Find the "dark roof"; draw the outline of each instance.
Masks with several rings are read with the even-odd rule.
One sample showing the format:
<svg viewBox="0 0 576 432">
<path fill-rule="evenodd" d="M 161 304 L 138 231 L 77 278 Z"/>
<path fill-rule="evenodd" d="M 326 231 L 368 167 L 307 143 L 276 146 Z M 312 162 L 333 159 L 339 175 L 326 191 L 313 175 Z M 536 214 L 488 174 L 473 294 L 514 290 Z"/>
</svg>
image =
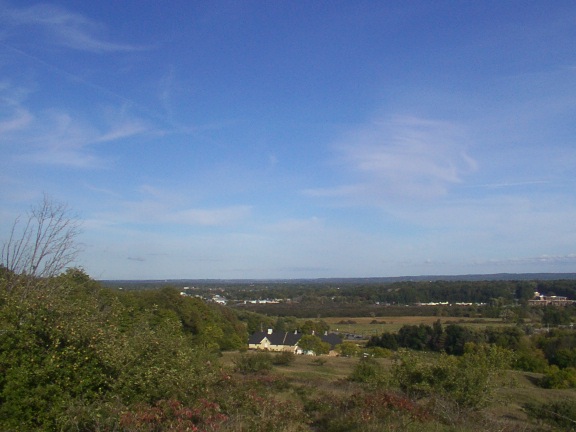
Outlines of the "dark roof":
<svg viewBox="0 0 576 432">
<path fill-rule="evenodd" d="M 265 337 L 269 340 L 272 345 L 283 345 L 292 346 L 296 345 L 301 338 L 302 334 L 293 333 L 287 332 L 278 332 L 274 333 L 262 332 L 257 332 L 250 336 L 248 344 L 259 344 Z"/>
<path fill-rule="evenodd" d="M 295 346 L 303 335 L 302 333 L 282 332 L 270 333 L 263 331 L 252 334 L 249 338 L 248 344 L 259 344 L 266 337 L 272 345 L 280 345 Z M 326 335 L 318 335 L 322 341 L 330 344 L 333 350 L 337 344 L 343 343 L 341 337 L 335 333 L 330 333 Z"/>
<path fill-rule="evenodd" d="M 328 333 L 330 334 L 320 336 L 322 341 L 325 342 L 329 343 L 331 345 L 331 349 L 334 349 L 336 345 L 343 343 L 341 338 L 338 334 L 334 333 Z"/>
</svg>

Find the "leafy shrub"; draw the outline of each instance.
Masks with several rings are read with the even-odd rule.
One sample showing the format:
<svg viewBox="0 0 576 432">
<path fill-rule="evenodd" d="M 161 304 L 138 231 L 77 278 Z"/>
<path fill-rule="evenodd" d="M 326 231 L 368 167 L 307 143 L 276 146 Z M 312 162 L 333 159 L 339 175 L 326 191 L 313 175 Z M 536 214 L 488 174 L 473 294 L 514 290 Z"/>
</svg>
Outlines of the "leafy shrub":
<svg viewBox="0 0 576 432">
<path fill-rule="evenodd" d="M 322 366 L 326 364 L 327 363 L 327 359 L 323 358 L 315 358 L 312 360 L 312 364 L 316 366 Z"/>
<path fill-rule="evenodd" d="M 255 392 L 251 389 L 244 389 L 245 391 L 241 394 L 235 394 L 233 405 L 230 410 L 231 414 L 221 430 L 229 432 L 243 431 L 256 432 L 306 432 L 310 430 L 307 424 L 307 419 L 302 410 L 302 405 L 296 401 L 291 400 L 287 401 L 276 398 L 269 394 L 265 395 L 261 395 Z"/>
<path fill-rule="evenodd" d="M 341 356 L 350 357 L 354 357 L 354 356 L 358 355 L 359 349 L 358 345 L 352 342 L 343 342 L 340 344 L 336 345 L 336 350 Z"/>
<path fill-rule="evenodd" d="M 349 378 L 352 381 L 356 382 L 376 384 L 384 381 L 384 373 L 382 368 L 380 364 L 374 359 L 370 357 L 364 357 L 366 358 L 361 358 L 354 368 Z"/>
<path fill-rule="evenodd" d="M 532 347 L 522 347 L 522 349 L 516 351 L 516 356 L 514 364 L 514 368 L 520 370 L 528 372 L 545 373 L 549 367 L 548 361 L 546 359 L 542 350 Z"/>
<path fill-rule="evenodd" d="M 552 389 L 563 389 L 576 388 L 576 368 L 571 368 L 559 369 L 556 365 L 552 365 L 541 380 L 542 387 Z"/>
<path fill-rule="evenodd" d="M 511 363 L 512 355 L 510 351 L 495 346 L 479 345 L 467 345 L 465 355 L 458 357 L 443 354 L 434 362 L 422 362 L 414 354 L 405 351 L 401 353 L 399 360 L 393 368 L 393 377 L 403 391 L 412 396 L 418 397 L 434 395 L 445 398 L 464 408 L 478 409 L 484 406 L 490 401 L 494 388 L 494 377 Z"/>
<path fill-rule="evenodd" d="M 234 360 L 235 370 L 239 372 L 244 374 L 253 373 L 264 372 L 268 371 L 272 369 L 272 361 L 273 359 L 271 354 L 267 352 L 258 352 L 256 353 L 245 353 L 240 355 Z"/>
<path fill-rule="evenodd" d="M 220 426 L 228 417 L 221 413 L 218 405 L 214 403 L 203 400 L 198 401 L 194 406 L 190 407 L 185 406 L 180 402 L 176 400 L 160 400 L 153 405 L 143 404 L 138 404 L 130 411 L 122 414 L 119 424 L 124 432 L 153 432 L 158 431 L 175 432 L 186 431 L 197 432 L 209 430 L 213 431 L 218 430 Z"/>
<path fill-rule="evenodd" d="M 544 421 L 557 427 L 560 427 L 567 431 L 572 431 L 576 429 L 576 401 L 570 400 L 564 400 L 555 402 L 542 404 L 530 403 L 525 405 L 525 410 L 531 418 L 541 421 Z"/>
<path fill-rule="evenodd" d="M 330 394 L 324 395 L 320 398 L 306 400 L 305 410 L 311 416 L 313 429 L 328 432 L 340 432 L 376 430 L 394 431 L 407 430 L 407 425 L 426 421 L 430 418 L 427 411 L 404 396 L 381 390 L 354 393 L 348 396 L 340 397 Z"/>
<path fill-rule="evenodd" d="M 330 344 L 322 341 L 321 338 L 315 335 L 304 335 L 298 342 L 298 347 L 306 352 L 311 352 L 317 355 L 328 354 L 331 348 Z"/>
<path fill-rule="evenodd" d="M 371 356 L 375 358 L 391 358 L 394 356 L 394 352 L 391 350 L 386 348 L 378 347 L 374 347 L 366 349 L 363 351 L 367 353 Z"/>
<path fill-rule="evenodd" d="M 79 430 L 96 430 L 103 423 L 87 411 L 95 413 L 114 412 L 113 405 L 123 409 L 137 403 L 152 404 L 161 399 L 177 398 L 185 403 L 195 400 L 213 378 L 212 356 L 202 346 L 194 345 L 182 329 L 182 323 L 174 312 L 161 314 L 155 309 L 133 309 L 123 304 L 109 291 L 89 286 L 75 273 L 70 272 L 60 277 L 44 282 L 33 290 L 29 284 L 25 293 L 16 287 L 9 293 L 0 286 L 0 409 L 0 430 L 64 430 L 77 424 Z"/>
<path fill-rule="evenodd" d="M 284 351 L 282 352 L 274 355 L 272 359 L 272 364 L 278 366 L 287 366 L 293 363 L 294 362 L 296 357 L 294 353 L 290 351 Z"/>
</svg>

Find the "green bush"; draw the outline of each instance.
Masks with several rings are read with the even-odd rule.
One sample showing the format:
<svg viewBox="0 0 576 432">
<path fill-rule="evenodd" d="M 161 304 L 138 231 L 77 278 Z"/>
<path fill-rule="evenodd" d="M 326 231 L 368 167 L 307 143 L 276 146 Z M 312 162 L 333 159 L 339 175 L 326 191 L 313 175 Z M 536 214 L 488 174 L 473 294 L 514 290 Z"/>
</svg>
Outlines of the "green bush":
<svg viewBox="0 0 576 432">
<path fill-rule="evenodd" d="M 291 364 L 295 361 L 296 357 L 296 356 L 293 352 L 289 351 L 284 351 L 274 355 L 272 359 L 272 364 L 278 366 L 287 366 Z"/>
<path fill-rule="evenodd" d="M 312 360 L 312 364 L 316 366 L 323 366 L 327 363 L 327 359 L 322 357 L 317 357 Z"/>
<path fill-rule="evenodd" d="M 355 366 L 349 378 L 351 381 L 364 383 L 377 384 L 383 382 L 385 379 L 384 371 L 378 361 L 370 357 L 365 357 L 360 359 L 358 363 Z"/>
<path fill-rule="evenodd" d="M 532 349 L 526 348 L 516 351 L 516 356 L 514 364 L 514 368 L 520 370 L 528 372 L 544 373 L 549 369 L 549 365 L 542 350 L 532 347 Z"/>
<path fill-rule="evenodd" d="M 563 430 L 570 431 L 576 430 L 576 401 L 570 400 L 565 400 L 545 404 L 531 403 L 525 405 L 525 412 L 532 418 L 539 421 L 544 421 L 556 427 L 561 427 Z"/>
<path fill-rule="evenodd" d="M 28 284 L 25 291 L 16 287 L 10 292 L 0 287 L 0 430 L 97 430 L 103 422 L 89 413 L 106 413 L 114 422 L 113 413 L 117 414 L 137 403 L 154 404 L 157 400 L 175 398 L 187 404 L 197 398 L 214 377 L 211 361 L 213 357 L 204 347 L 196 345 L 183 330 L 181 321 L 174 312 L 161 313 L 154 309 L 133 309 L 123 304 L 109 291 L 89 286 L 75 273 L 67 274 L 44 282 L 38 287 Z"/>
<path fill-rule="evenodd" d="M 399 359 L 393 367 L 393 377 L 402 390 L 410 396 L 418 397 L 429 396 L 438 396 L 446 399 L 464 408 L 476 409 L 485 406 L 490 400 L 495 387 L 494 378 L 502 370 L 508 367 L 512 360 L 512 353 L 505 349 L 493 346 L 471 344 L 466 346 L 464 355 L 459 357 L 441 354 L 436 361 L 422 361 L 412 353 L 405 351 L 401 352 Z"/>
<path fill-rule="evenodd" d="M 394 352 L 392 350 L 385 348 L 377 347 L 373 347 L 371 348 L 367 348 L 363 351 L 375 358 L 391 358 L 394 356 Z"/>
<path fill-rule="evenodd" d="M 352 357 L 357 356 L 359 352 L 359 348 L 357 344 L 352 342 L 343 342 L 340 344 L 336 345 L 336 350 L 339 354 L 340 355 L 346 357 Z"/>
<path fill-rule="evenodd" d="M 571 368 L 559 369 L 556 365 L 552 365 L 549 369 L 545 374 L 541 381 L 542 387 L 552 389 L 563 389 L 576 388 L 576 368 Z"/>
<path fill-rule="evenodd" d="M 234 359 L 235 371 L 245 374 L 253 373 L 264 372 L 268 371 L 272 369 L 272 364 L 273 358 L 271 354 L 267 352 L 259 352 L 255 353 L 247 353 L 241 354 Z"/>
</svg>

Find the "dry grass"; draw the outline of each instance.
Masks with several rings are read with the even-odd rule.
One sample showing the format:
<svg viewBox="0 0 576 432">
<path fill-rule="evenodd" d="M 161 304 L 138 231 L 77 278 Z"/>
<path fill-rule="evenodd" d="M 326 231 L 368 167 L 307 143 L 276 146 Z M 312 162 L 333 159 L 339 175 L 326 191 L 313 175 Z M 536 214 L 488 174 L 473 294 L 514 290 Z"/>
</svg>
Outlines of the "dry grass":
<svg viewBox="0 0 576 432">
<path fill-rule="evenodd" d="M 475 414 L 475 418 L 465 424 L 461 424 L 455 429 L 449 426 L 437 424 L 427 425 L 427 430 L 448 431 L 498 430 L 503 431 L 533 431 L 552 430 L 538 427 L 531 423 L 523 407 L 526 403 L 533 402 L 543 403 L 561 400 L 576 400 L 576 392 L 572 390 L 551 390 L 538 387 L 537 382 L 540 375 L 515 371 L 509 371 L 507 375 L 503 378 L 493 403 L 485 409 Z M 287 378 L 292 388 L 301 388 L 313 394 L 330 394 L 344 396 L 354 394 L 360 389 L 360 385 L 346 380 L 359 360 L 358 358 L 331 357 L 321 357 L 327 361 L 320 366 L 313 361 L 318 357 L 310 356 L 297 356 L 294 362 L 288 366 L 276 366 L 271 373 L 281 375 Z M 233 359 L 240 353 L 225 353 L 221 359 L 223 366 L 233 367 Z M 387 370 L 393 363 L 392 359 L 377 359 Z M 414 354 L 429 358 L 438 354 L 423 352 Z M 400 320 L 404 323 L 411 322 L 407 320 Z"/>
<path fill-rule="evenodd" d="M 490 326 L 509 326 L 514 324 L 503 323 L 501 319 L 483 318 L 451 317 L 419 316 L 403 316 L 399 317 L 352 317 L 354 318 L 331 317 L 323 318 L 324 321 L 330 325 L 331 331 L 358 334 L 367 337 L 375 335 L 379 335 L 385 332 L 397 332 L 403 325 L 416 325 L 423 324 L 430 325 L 439 320 L 443 325 L 454 324 L 464 325 L 473 328 L 483 329 Z"/>
</svg>

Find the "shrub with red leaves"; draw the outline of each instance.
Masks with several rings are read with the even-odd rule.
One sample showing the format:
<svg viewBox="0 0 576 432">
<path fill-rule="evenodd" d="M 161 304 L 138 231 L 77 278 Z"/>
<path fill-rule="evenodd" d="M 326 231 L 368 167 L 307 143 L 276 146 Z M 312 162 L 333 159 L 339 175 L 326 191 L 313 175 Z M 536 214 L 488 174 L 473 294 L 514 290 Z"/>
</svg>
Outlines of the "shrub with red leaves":
<svg viewBox="0 0 576 432">
<path fill-rule="evenodd" d="M 139 404 L 135 406 L 133 411 L 127 412 L 122 415 L 120 421 L 120 425 L 122 429 L 128 432 L 158 432 L 162 431 L 171 432 L 210 432 L 219 430 L 220 426 L 228 417 L 221 413 L 218 404 L 204 400 L 200 400 L 192 407 L 185 406 L 180 402 L 174 399 L 158 401 L 154 406 L 146 404 Z"/>
</svg>

